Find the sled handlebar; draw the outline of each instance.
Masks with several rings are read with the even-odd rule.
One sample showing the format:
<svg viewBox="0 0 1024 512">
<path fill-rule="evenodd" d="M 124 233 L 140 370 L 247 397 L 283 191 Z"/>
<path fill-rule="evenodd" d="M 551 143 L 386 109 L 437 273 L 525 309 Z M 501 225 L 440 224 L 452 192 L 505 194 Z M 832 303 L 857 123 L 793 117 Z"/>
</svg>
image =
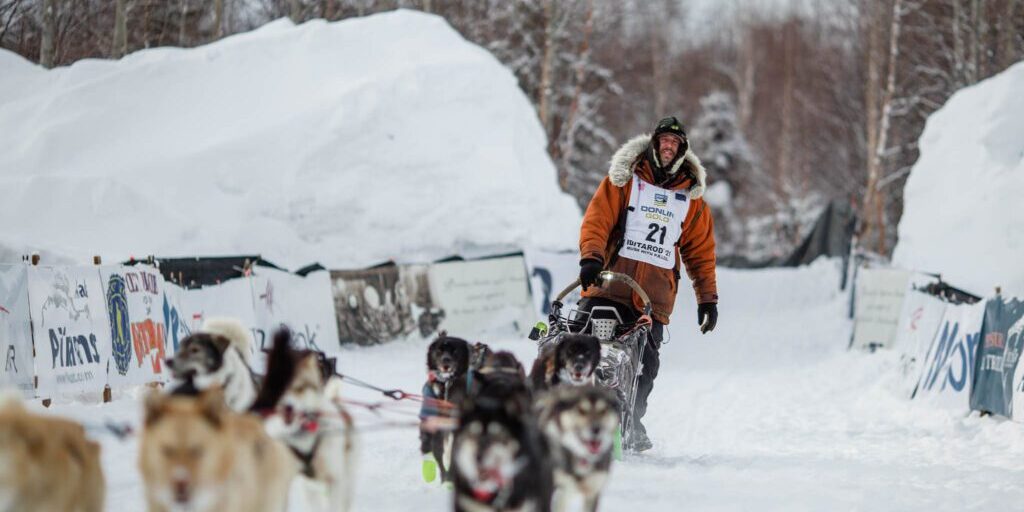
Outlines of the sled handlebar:
<svg viewBox="0 0 1024 512">
<path fill-rule="evenodd" d="M 628 285 L 642 300 L 645 314 L 650 316 L 651 310 L 651 303 L 649 297 L 639 284 L 629 276 L 624 274 L 605 270 L 599 273 L 599 280 L 607 284 L 616 281 L 620 281 Z M 580 279 L 578 277 L 555 298 L 555 302 L 560 305 L 564 298 L 581 285 Z"/>
</svg>

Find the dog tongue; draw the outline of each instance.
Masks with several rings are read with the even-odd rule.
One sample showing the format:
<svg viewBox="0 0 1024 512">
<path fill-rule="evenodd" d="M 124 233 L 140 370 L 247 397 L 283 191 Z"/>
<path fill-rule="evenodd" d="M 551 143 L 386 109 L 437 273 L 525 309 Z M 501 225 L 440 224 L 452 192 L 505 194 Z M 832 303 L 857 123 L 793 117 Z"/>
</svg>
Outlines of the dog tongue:
<svg viewBox="0 0 1024 512">
<path fill-rule="evenodd" d="M 587 443 L 587 447 L 592 454 L 598 454 L 601 448 L 601 442 L 596 440 L 595 441 L 591 441 Z"/>
<path fill-rule="evenodd" d="M 496 494 L 496 492 L 492 490 L 481 488 L 473 488 L 473 495 L 476 500 L 480 502 L 489 502 L 493 499 Z"/>
</svg>

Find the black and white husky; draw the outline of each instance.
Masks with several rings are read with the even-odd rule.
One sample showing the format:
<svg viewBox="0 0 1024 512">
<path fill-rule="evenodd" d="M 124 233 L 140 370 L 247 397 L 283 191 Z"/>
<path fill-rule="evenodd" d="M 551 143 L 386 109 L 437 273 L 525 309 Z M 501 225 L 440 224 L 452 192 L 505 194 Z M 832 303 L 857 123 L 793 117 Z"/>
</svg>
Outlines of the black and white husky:
<svg viewBox="0 0 1024 512">
<path fill-rule="evenodd" d="M 209 318 L 199 330 L 183 340 L 173 358 L 167 360 L 173 379 L 171 386 L 172 392 L 181 393 L 198 392 L 217 385 L 222 389 L 228 406 L 239 413 L 247 411 L 257 396 L 257 384 L 250 365 L 250 355 L 253 342 L 250 331 L 237 320 L 228 318 Z"/>
<path fill-rule="evenodd" d="M 582 499 L 585 511 L 596 512 L 600 495 L 608 478 L 613 455 L 613 445 L 616 428 L 619 424 L 619 405 L 614 393 L 606 388 L 595 386 L 558 386 L 538 400 L 540 426 L 547 438 L 554 470 L 555 489 L 553 510 L 559 512 L 565 509 L 567 503 L 577 498 Z"/>
<path fill-rule="evenodd" d="M 601 348 L 600 341 L 594 336 L 582 334 L 567 334 L 558 339 L 556 344 L 548 345 L 543 348 L 535 361 L 530 373 L 530 381 L 534 391 L 539 392 L 555 386 L 566 384 L 576 386 L 595 384 L 595 371 L 600 364 L 601 354 Z"/>
<path fill-rule="evenodd" d="M 551 467 L 545 454 L 547 450 L 544 437 L 537 427 L 533 414 L 530 393 L 520 365 L 513 359 L 514 364 L 497 366 L 484 365 L 474 376 L 474 385 L 461 410 L 460 425 L 454 436 L 452 470 L 455 487 L 455 510 L 467 512 L 528 511 L 545 512 L 550 510 L 552 487 Z M 500 352 L 494 356 L 512 355 Z"/>
</svg>

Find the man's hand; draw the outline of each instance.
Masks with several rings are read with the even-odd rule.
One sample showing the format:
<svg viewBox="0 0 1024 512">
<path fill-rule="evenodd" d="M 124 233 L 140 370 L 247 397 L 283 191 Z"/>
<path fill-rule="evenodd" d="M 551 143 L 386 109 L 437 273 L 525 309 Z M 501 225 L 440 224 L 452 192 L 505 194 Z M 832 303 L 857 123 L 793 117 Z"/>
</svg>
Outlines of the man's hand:
<svg viewBox="0 0 1024 512">
<path fill-rule="evenodd" d="M 583 291 L 586 291 L 589 286 L 597 284 L 599 274 L 603 269 L 603 263 L 599 260 L 587 258 L 580 261 L 580 281 Z"/>
<path fill-rule="evenodd" d="M 716 325 L 718 315 L 716 303 L 704 303 L 699 304 L 697 313 L 698 319 L 698 324 L 703 335 L 704 334 L 713 331 Z"/>
</svg>

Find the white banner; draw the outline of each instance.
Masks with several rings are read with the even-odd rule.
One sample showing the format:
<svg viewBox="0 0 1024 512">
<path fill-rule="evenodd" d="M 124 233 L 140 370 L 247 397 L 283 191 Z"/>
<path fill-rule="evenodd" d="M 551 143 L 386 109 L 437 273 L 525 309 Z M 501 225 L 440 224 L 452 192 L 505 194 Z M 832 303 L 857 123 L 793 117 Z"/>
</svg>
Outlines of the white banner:
<svg viewBox="0 0 1024 512">
<path fill-rule="evenodd" d="M 511 329 L 520 334 L 525 334 L 535 322 L 532 306 L 528 291 L 525 262 L 522 255 L 482 260 L 439 263 L 431 265 L 428 272 L 431 294 L 435 301 L 445 312 L 440 326 L 454 336 L 471 336 L 488 331 L 507 331 Z"/>
<path fill-rule="evenodd" d="M 107 306 L 112 358 L 108 370 L 108 381 L 112 389 L 155 382 L 162 382 L 169 379 L 164 360 L 169 356 L 166 349 L 167 329 L 164 313 L 164 279 L 157 269 L 142 265 L 130 266 L 102 266 L 99 270 Z"/>
<path fill-rule="evenodd" d="M 904 294 L 911 275 L 909 271 L 898 269 L 863 269 L 859 272 L 856 287 L 856 305 L 854 334 L 852 346 L 856 348 L 888 348 L 892 346 L 900 316 Z"/>
<path fill-rule="evenodd" d="M 191 332 L 191 318 L 183 307 L 188 291 L 170 282 L 163 281 L 163 294 L 161 308 L 164 324 L 166 328 L 166 340 L 165 351 L 168 357 L 172 357 L 176 352 L 180 344 Z"/>
<path fill-rule="evenodd" d="M 536 321 L 547 321 L 550 310 L 550 305 L 559 293 L 579 277 L 579 255 L 575 252 L 528 251 L 525 255 L 529 269 L 532 296 Z M 562 301 L 566 312 L 574 308 L 580 297 L 580 290 L 578 287 Z"/>
<path fill-rule="evenodd" d="M 283 324 L 293 332 L 293 340 L 299 348 L 322 351 L 336 356 L 340 350 L 330 274 L 326 271 L 313 272 L 305 277 L 266 267 L 258 267 L 254 269 L 253 289 L 257 326 L 253 333 L 258 347 L 269 351 L 273 335 Z"/>
<path fill-rule="evenodd" d="M 107 364 L 111 350 L 111 332 L 104 295 L 98 269 L 92 266 L 72 267 L 55 267 L 33 266 L 28 269 L 29 302 L 36 345 L 35 369 L 38 380 L 37 396 L 45 398 L 63 395 L 102 391 L 106 383 Z"/>
<path fill-rule="evenodd" d="M 921 376 L 921 371 L 944 314 L 947 304 L 933 295 L 910 289 L 905 296 L 895 339 L 894 348 L 900 355 L 901 389 L 907 398 L 913 396 Z"/>
<path fill-rule="evenodd" d="M 921 370 L 921 377 L 914 399 L 923 399 L 945 408 L 966 412 L 970 410 L 970 393 L 974 374 L 976 353 L 985 310 L 985 302 L 981 301 L 973 305 L 947 305 Z"/>
<path fill-rule="evenodd" d="M 3 356 L 3 362 L 0 366 L 0 388 L 15 388 L 26 398 L 35 397 L 32 336 L 27 283 L 28 278 L 26 265 L 0 265 L 0 352 Z"/>
<path fill-rule="evenodd" d="M 256 317 L 254 306 L 253 277 L 244 277 L 229 280 L 214 286 L 208 286 L 198 289 L 185 290 L 178 317 L 186 320 L 187 330 L 194 332 L 199 329 L 205 319 L 215 317 L 225 317 L 237 319 L 252 332 L 254 337 L 261 327 Z M 259 339 L 250 348 L 252 371 L 262 374 L 265 369 L 265 357 L 259 346 Z"/>
</svg>

